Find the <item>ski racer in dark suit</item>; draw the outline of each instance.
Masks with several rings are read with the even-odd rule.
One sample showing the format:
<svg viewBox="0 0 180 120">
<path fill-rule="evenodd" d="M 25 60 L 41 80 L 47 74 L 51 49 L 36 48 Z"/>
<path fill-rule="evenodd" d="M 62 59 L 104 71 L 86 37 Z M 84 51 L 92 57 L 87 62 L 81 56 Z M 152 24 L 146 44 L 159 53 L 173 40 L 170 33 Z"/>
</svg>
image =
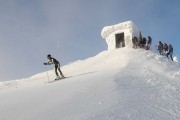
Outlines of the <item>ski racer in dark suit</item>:
<svg viewBox="0 0 180 120">
<path fill-rule="evenodd" d="M 51 65 L 51 64 L 54 64 L 55 66 L 56 79 L 60 79 L 60 77 L 58 73 L 58 71 L 59 71 L 60 74 L 61 76 L 61 78 L 65 78 L 61 70 L 60 70 L 60 64 L 59 61 L 56 60 L 55 58 L 52 57 L 52 58 L 50 54 L 47 55 L 47 57 L 49 61 L 44 63 L 44 65 Z M 59 70 L 57 71 L 57 70 Z"/>
</svg>

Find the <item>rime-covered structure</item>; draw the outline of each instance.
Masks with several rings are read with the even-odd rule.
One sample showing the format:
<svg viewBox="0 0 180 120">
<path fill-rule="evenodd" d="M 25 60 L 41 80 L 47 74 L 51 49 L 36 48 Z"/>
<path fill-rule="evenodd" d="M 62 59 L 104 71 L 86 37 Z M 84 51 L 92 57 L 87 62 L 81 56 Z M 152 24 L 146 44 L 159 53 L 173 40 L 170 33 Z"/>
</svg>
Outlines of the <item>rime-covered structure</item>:
<svg viewBox="0 0 180 120">
<path fill-rule="evenodd" d="M 136 26 L 132 21 L 125 21 L 127 22 L 120 23 L 115 25 L 109 26 L 104 27 L 102 30 L 101 35 L 106 41 L 108 46 L 108 50 L 111 50 L 123 47 L 128 46 L 132 47 L 132 37 L 135 36 L 139 39 L 140 37 L 140 32 Z"/>
</svg>

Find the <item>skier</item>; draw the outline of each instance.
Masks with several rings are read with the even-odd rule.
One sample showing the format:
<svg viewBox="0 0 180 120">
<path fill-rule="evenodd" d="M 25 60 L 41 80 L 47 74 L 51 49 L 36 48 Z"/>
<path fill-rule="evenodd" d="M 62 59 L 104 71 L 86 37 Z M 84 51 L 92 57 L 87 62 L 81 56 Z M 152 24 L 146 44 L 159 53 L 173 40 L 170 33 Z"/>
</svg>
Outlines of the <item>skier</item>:
<svg viewBox="0 0 180 120">
<path fill-rule="evenodd" d="M 50 61 L 44 63 L 44 65 L 51 65 L 51 64 L 54 64 L 55 66 L 56 79 L 55 80 L 61 79 L 61 78 L 65 78 L 61 70 L 60 70 L 60 63 L 59 63 L 60 62 L 55 59 L 55 58 L 52 57 L 52 58 L 50 54 L 47 55 L 47 59 Z M 61 76 L 61 78 L 60 77 L 58 73 L 58 71 L 59 71 L 60 74 Z M 57 71 L 57 70 L 59 70 Z"/>
<path fill-rule="evenodd" d="M 173 48 L 171 44 L 170 45 L 169 43 L 168 48 L 167 58 L 170 58 L 168 56 L 170 55 L 171 60 L 173 61 L 172 55 L 173 53 Z"/>
<path fill-rule="evenodd" d="M 157 50 L 158 50 L 160 55 L 163 55 L 163 45 L 161 41 L 158 42 L 158 46 Z"/>
</svg>

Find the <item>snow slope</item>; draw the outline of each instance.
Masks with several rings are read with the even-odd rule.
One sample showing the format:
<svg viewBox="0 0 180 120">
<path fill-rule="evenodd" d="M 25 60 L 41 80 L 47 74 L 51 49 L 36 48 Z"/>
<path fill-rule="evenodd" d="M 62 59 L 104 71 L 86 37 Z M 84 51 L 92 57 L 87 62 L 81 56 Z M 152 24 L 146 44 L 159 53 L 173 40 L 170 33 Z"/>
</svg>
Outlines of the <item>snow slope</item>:
<svg viewBox="0 0 180 120">
<path fill-rule="evenodd" d="M 146 51 L 142 49 L 121 48 L 113 51 L 105 51 L 93 57 L 83 60 L 78 61 L 62 67 L 62 70 L 66 76 L 70 78 L 50 83 L 48 83 L 48 74 L 50 80 L 54 79 L 54 75 L 53 71 L 41 73 L 26 79 L 2 82 L 0 84 L 0 120 L 180 120 L 180 67 L 177 62 L 173 62 L 151 51 Z"/>
</svg>

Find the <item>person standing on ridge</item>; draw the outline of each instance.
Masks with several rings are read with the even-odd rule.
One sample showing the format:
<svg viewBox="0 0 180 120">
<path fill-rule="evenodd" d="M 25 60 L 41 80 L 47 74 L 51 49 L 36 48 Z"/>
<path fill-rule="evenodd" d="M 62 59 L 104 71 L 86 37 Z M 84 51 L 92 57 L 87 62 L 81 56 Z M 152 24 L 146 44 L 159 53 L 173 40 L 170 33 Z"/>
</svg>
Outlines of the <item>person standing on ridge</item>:
<svg viewBox="0 0 180 120">
<path fill-rule="evenodd" d="M 161 41 L 159 41 L 157 46 L 157 50 L 158 50 L 160 55 L 163 55 L 163 45 Z"/>
<path fill-rule="evenodd" d="M 146 43 L 147 41 L 145 37 L 143 37 L 143 47 L 145 50 Z"/>
<path fill-rule="evenodd" d="M 149 35 L 148 37 L 147 43 L 146 47 L 146 50 L 150 50 L 151 48 L 152 39 Z"/>
<path fill-rule="evenodd" d="M 136 36 L 132 36 L 132 38 L 133 48 L 135 48 L 136 49 L 138 45 L 138 41 Z"/>
<path fill-rule="evenodd" d="M 168 46 L 165 42 L 163 46 L 164 55 L 168 56 L 167 55 L 168 51 Z"/>
<path fill-rule="evenodd" d="M 167 58 L 170 58 L 168 56 L 170 55 L 171 60 L 173 61 L 172 55 L 173 53 L 173 48 L 171 44 L 170 45 L 169 43 L 168 48 Z"/>
<path fill-rule="evenodd" d="M 60 69 L 60 65 L 59 61 L 58 61 L 54 58 L 50 56 L 52 55 L 48 54 L 47 56 L 48 62 L 45 62 L 44 65 L 49 65 L 54 64 L 55 66 L 56 79 L 55 80 L 61 79 L 61 78 L 65 78 L 61 70 Z M 58 72 L 59 70 L 59 72 L 61 76 L 62 77 L 59 76 Z"/>
</svg>

